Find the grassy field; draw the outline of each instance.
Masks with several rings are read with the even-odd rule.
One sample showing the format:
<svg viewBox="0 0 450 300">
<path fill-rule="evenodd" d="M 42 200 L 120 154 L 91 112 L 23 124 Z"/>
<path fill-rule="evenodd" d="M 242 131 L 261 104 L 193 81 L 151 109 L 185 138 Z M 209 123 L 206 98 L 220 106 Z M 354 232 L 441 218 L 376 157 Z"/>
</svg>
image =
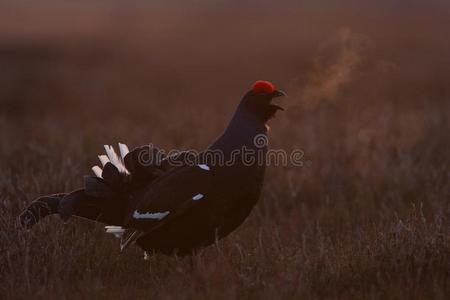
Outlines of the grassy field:
<svg viewBox="0 0 450 300">
<path fill-rule="evenodd" d="M 0 299 L 61 298 L 233 299 L 317 299 L 448 299 L 450 292 L 450 74 L 449 5 L 437 0 L 424 3 L 412 1 L 406 6 L 397 2 L 380 1 L 375 4 L 347 1 L 333 4 L 287 1 L 276 5 L 266 1 L 229 6 L 225 2 L 161 5 L 146 5 L 138 1 L 126 7 L 118 2 L 81 3 L 0 4 L 0 275 Z M 133 147 L 151 142 L 165 149 L 203 149 L 224 129 L 238 101 L 256 79 L 269 79 L 290 95 L 283 104 L 288 109 L 271 122 L 270 146 L 277 149 L 303 149 L 305 166 L 269 167 L 262 199 L 244 224 L 230 236 L 189 259 L 158 255 L 144 262 L 142 251 L 135 246 L 120 254 L 118 240 L 104 233 L 103 226 L 74 218 L 65 224 L 56 216 L 45 219 L 29 232 L 20 231 L 15 219 L 28 202 L 40 195 L 77 189 L 103 149 L 101 145 L 124 142 Z"/>
</svg>

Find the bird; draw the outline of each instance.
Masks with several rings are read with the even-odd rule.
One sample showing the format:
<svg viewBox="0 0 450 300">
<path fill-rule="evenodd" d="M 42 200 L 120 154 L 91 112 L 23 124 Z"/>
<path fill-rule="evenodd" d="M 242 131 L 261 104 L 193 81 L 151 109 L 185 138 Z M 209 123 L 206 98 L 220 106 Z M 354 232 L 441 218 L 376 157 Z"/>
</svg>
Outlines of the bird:
<svg viewBox="0 0 450 300">
<path fill-rule="evenodd" d="M 273 83 L 263 80 L 257 80 L 241 99 L 228 125 L 222 134 L 201 153 L 186 151 L 166 156 L 164 151 L 150 145 L 138 147 L 130 151 L 127 145 L 119 143 L 119 155 L 110 144 L 104 146 L 106 154 L 98 156 L 102 166 L 93 166 L 93 175 L 84 176 L 83 188 L 67 193 L 61 193 L 43 196 L 36 199 L 25 208 L 18 218 L 20 226 L 28 230 L 45 217 L 58 213 L 65 222 L 72 216 L 80 217 L 105 224 L 105 231 L 121 239 L 120 246 L 121 251 L 134 244 L 143 249 L 146 253 L 162 253 L 168 255 L 191 255 L 225 237 L 239 227 L 249 215 L 261 195 L 266 167 L 268 123 L 282 107 L 274 103 L 273 99 L 287 95 L 282 90 L 276 89 Z"/>
</svg>

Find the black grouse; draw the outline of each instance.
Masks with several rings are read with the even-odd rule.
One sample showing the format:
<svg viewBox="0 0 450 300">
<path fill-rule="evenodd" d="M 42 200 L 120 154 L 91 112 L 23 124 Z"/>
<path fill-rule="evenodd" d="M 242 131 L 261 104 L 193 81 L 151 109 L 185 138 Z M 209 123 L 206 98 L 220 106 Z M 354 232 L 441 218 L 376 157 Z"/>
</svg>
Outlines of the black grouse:
<svg viewBox="0 0 450 300">
<path fill-rule="evenodd" d="M 20 224 L 26 228 L 30 228 L 45 216 L 58 213 L 65 220 L 74 215 L 106 224 L 106 231 L 121 238 L 121 250 L 134 242 L 146 251 L 183 255 L 190 254 L 197 249 L 209 245 L 226 236 L 240 225 L 250 213 L 260 196 L 265 171 L 267 146 L 267 122 L 281 107 L 271 102 L 273 98 L 286 95 L 281 91 L 275 89 L 272 83 L 260 80 L 255 83 L 250 91 L 245 94 L 224 133 L 204 151 L 198 154 L 191 152 L 183 152 L 165 157 L 163 152 L 150 146 L 139 147 L 130 152 L 125 144 L 119 144 L 120 156 L 116 154 L 112 147 L 105 145 L 106 155 L 99 156 L 103 169 L 97 166 L 92 168 L 96 176 L 84 176 L 84 188 L 68 193 L 55 194 L 41 197 L 32 202 L 22 213 L 19 218 Z"/>
</svg>

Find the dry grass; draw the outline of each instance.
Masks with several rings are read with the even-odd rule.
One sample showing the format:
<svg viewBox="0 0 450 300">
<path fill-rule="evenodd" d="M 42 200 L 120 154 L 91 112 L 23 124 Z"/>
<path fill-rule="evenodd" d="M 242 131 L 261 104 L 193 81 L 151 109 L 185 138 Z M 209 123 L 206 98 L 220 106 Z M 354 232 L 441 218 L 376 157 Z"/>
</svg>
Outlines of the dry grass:
<svg viewBox="0 0 450 300">
<path fill-rule="evenodd" d="M 448 113 L 450 109 L 450 64 L 449 19 L 439 0 L 423 5 L 414 2 L 406 7 L 376 4 L 327 6 L 296 4 L 231 7 L 221 3 L 191 7 L 186 12 L 176 6 L 127 8 L 101 3 L 97 5 L 55 5 L 48 9 L 17 5 L 4 6 L 0 34 L 0 229 L 0 298 L 148 298 L 217 299 L 240 298 L 341 298 L 446 299 L 450 293 L 450 149 Z M 289 93 L 288 110 L 272 122 L 271 146 L 285 149 L 302 148 L 306 154 L 304 167 L 270 167 L 267 174 L 264 196 L 245 224 L 229 237 L 190 259 L 160 256 L 144 261 L 137 247 L 120 254 L 117 240 L 105 234 L 101 225 L 74 219 L 64 226 L 57 217 L 47 218 L 30 232 L 19 232 L 14 221 L 22 208 L 37 195 L 75 189 L 96 159 L 102 144 L 122 141 L 135 146 L 151 142 L 166 148 L 204 148 L 223 129 L 241 95 L 255 79 L 270 79 Z"/>
</svg>

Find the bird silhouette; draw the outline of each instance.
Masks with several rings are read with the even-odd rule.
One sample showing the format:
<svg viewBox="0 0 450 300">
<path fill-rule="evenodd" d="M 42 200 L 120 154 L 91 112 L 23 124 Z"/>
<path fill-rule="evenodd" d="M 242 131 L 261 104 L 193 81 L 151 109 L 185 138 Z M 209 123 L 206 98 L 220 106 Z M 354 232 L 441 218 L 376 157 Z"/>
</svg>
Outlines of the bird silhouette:
<svg viewBox="0 0 450 300">
<path fill-rule="evenodd" d="M 68 193 L 63 193 L 44 196 L 33 201 L 19 216 L 19 222 L 24 228 L 29 229 L 47 215 L 58 214 L 65 220 L 73 216 L 81 217 L 105 224 L 106 232 L 111 233 L 120 238 L 122 250 L 134 243 L 146 251 L 156 253 L 187 255 L 226 236 L 243 223 L 260 197 L 265 172 L 267 145 L 267 123 L 281 107 L 273 103 L 273 99 L 285 95 L 283 91 L 275 89 L 274 84 L 260 80 L 255 82 L 250 90 L 244 95 L 224 133 L 201 153 L 195 153 L 188 151 L 169 156 L 165 156 L 162 150 L 149 146 L 143 146 L 130 151 L 125 144 L 119 143 L 119 155 L 115 152 L 112 146 L 105 145 L 105 155 L 98 155 L 103 168 L 95 165 L 92 169 L 96 176 L 84 176 L 84 188 Z"/>
</svg>

